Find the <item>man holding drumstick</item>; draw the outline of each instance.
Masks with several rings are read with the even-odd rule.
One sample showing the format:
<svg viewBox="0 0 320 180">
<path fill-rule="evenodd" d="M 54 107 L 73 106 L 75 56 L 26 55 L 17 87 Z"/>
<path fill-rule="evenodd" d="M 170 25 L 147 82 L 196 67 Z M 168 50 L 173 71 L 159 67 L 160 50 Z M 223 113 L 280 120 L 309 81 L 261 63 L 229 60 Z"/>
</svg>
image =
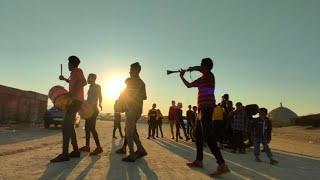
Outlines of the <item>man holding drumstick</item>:
<svg viewBox="0 0 320 180">
<path fill-rule="evenodd" d="M 204 58 L 201 62 L 201 66 L 189 67 L 188 71 L 200 71 L 203 75 L 198 79 L 190 83 L 183 77 L 186 71 L 181 69 L 180 74 L 181 79 L 185 85 L 189 88 L 194 87 L 198 87 L 198 111 L 200 115 L 200 119 L 196 123 L 196 139 L 197 155 L 196 160 L 187 164 L 188 166 L 193 167 L 203 167 L 203 162 L 202 164 L 203 156 L 203 142 L 206 141 L 212 153 L 215 157 L 218 165 L 216 171 L 210 176 L 214 177 L 218 176 L 222 174 L 230 172 L 230 171 L 226 164 L 218 147 L 216 142 L 216 138 L 212 129 L 212 117 L 215 99 L 214 93 L 215 87 L 215 78 L 211 70 L 213 66 L 213 61 L 209 58 Z"/>
<path fill-rule="evenodd" d="M 87 83 L 82 70 L 78 67 L 80 63 L 80 59 L 75 56 L 71 56 L 67 59 L 69 60 L 68 67 L 70 72 L 71 70 L 71 75 L 69 79 L 67 79 L 61 74 L 58 79 L 66 81 L 69 85 L 69 90 L 68 94 L 72 99 L 72 103 L 70 107 L 66 111 L 64 120 L 62 124 L 63 146 L 63 152 L 49 162 L 56 162 L 69 161 L 70 157 L 80 157 L 80 152 L 78 148 L 75 129 L 74 128 L 74 121 L 76 114 L 80 108 L 82 103 L 84 100 L 84 87 Z M 71 137 L 71 142 L 73 147 L 73 151 L 69 154 L 69 143 Z"/>
</svg>

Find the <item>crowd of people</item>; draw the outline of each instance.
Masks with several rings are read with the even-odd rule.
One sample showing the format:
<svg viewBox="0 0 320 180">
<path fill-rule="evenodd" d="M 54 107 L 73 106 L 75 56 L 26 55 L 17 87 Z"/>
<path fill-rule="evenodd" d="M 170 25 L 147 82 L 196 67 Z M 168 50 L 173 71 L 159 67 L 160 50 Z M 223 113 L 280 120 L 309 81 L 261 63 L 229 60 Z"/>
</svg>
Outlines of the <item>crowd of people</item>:
<svg viewBox="0 0 320 180">
<path fill-rule="evenodd" d="M 203 150 L 204 146 L 208 146 L 210 150 L 215 157 L 218 165 L 216 170 L 210 175 L 214 177 L 230 172 L 230 170 L 225 162 L 220 150 L 224 148 L 226 143 L 232 149 L 231 153 L 246 153 L 246 147 L 244 143 L 244 138 L 249 137 L 250 141 L 254 146 L 254 154 L 256 162 L 261 162 L 260 155 L 260 144 L 262 144 L 266 153 L 270 160 L 270 164 L 276 164 L 279 162 L 274 160 L 268 144 L 271 140 L 271 133 L 272 127 L 271 122 L 267 117 L 268 111 L 264 108 L 256 109 L 256 113 L 248 113 L 241 102 L 237 102 L 234 108 L 228 94 L 223 95 L 220 103 L 216 105 L 215 90 L 215 75 L 211 72 L 213 65 L 211 58 L 203 58 L 199 66 L 190 67 L 186 70 L 180 70 L 180 77 L 182 81 L 187 88 L 198 87 L 197 106 L 193 106 L 189 105 L 184 117 L 181 102 L 177 103 L 173 100 L 169 109 L 168 116 L 171 133 L 171 138 L 177 142 L 183 139 L 181 135 L 182 131 L 186 141 L 192 140 L 195 143 L 197 151 L 195 160 L 186 164 L 191 167 L 203 167 Z M 90 152 L 90 133 L 92 134 L 97 147 L 89 155 L 95 155 L 99 154 L 103 151 L 99 141 L 98 134 L 96 130 L 96 119 L 99 112 L 98 106 L 102 110 L 102 102 L 101 87 L 95 83 L 97 75 L 91 74 L 85 80 L 82 70 L 78 67 L 80 63 L 80 59 L 75 56 L 70 56 L 68 65 L 71 75 L 68 79 L 61 75 L 59 79 L 69 83 L 69 95 L 73 100 L 71 105 L 66 112 L 65 118 L 62 125 L 63 143 L 62 153 L 50 161 L 55 162 L 67 161 L 71 158 L 76 157 L 80 157 L 80 151 Z M 115 135 L 116 130 L 119 129 L 120 137 L 125 139 L 122 147 L 115 152 L 118 154 L 127 154 L 127 145 L 129 149 L 129 155 L 121 159 L 126 162 L 133 162 L 137 159 L 147 155 L 147 151 L 142 144 L 136 126 L 137 121 L 140 119 L 142 113 L 143 101 L 147 99 L 145 84 L 139 75 L 141 70 L 140 63 L 133 63 L 130 67 L 130 77 L 125 80 L 126 87 L 114 105 L 114 121 L 113 138 L 117 138 Z M 86 101 L 94 108 L 93 116 L 86 120 L 85 126 L 86 136 L 85 146 L 78 148 L 76 133 L 73 125 L 73 121 L 84 100 L 84 95 L 83 88 L 87 83 L 91 85 L 88 91 L 88 97 Z M 159 137 L 159 130 L 163 139 L 162 122 L 164 117 L 160 110 L 155 108 L 158 106 L 154 103 L 148 113 L 148 139 Z M 184 77 L 185 71 L 198 71 L 202 73 L 202 76 L 193 82 L 188 82 Z M 126 118 L 125 123 L 125 132 L 123 136 L 121 128 L 121 113 L 125 113 Z M 73 151 L 69 153 L 69 143 L 70 139 L 73 147 Z M 254 119 L 252 116 L 259 112 L 259 118 Z M 134 144 L 136 144 L 137 150 L 134 152 Z M 187 124 L 183 123 L 186 118 Z"/>
</svg>

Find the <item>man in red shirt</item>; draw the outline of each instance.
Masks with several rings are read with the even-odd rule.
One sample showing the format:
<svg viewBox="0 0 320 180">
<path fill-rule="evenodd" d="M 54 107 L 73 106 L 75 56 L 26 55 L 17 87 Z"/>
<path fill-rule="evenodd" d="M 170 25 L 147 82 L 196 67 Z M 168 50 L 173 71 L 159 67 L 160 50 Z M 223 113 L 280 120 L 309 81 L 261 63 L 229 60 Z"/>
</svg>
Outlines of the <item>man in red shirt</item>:
<svg viewBox="0 0 320 180">
<path fill-rule="evenodd" d="M 202 162 L 203 158 L 203 141 L 207 142 L 208 145 L 212 153 L 215 157 L 218 165 L 216 170 L 211 176 L 215 177 L 225 173 L 231 172 L 227 166 L 217 145 L 216 141 L 217 137 L 214 137 L 214 133 L 211 132 L 213 128 L 212 127 L 212 117 L 215 99 L 214 93 L 215 87 L 215 78 L 211 70 L 213 66 L 213 61 L 209 58 L 204 58 L 201 62 L 201 66 L 191 67 L 187 70 L 195 71 L 199 71 L 203 74 L 200 78 L 190 83 L 184 78 L 185 70 L 181 70 L 180 75 L 181 79 L 185 85 L 189 88 L 194 87 L 198 87 L 198 109 L 200 120 L 196 122 L 196 139 L 197 155 L 196 160 L 187 164 L 188 166 L 193 167 L 204 167 Z"/>
<path fill-rule="evenodd" d="M 59 76 L 59 79 L 66 81 L 69 85 L 69 90 L 68 94 L 72 99 L 72 103 L 70 107 L 66 111 L 64 120 L 62 123 L 63 146 L 63 152 L 55 158 L 50 161 L 55 162 L 70 161 L 70 157 L 80 157 L 80 152 L 78 148 L 76 134 L 74 127 L 74 121 L 76 114 L 79 110 L 84 99 L 84 87 L 87 83 L 82 70 L 78 67 L 80 63 L 80 59 L 75 56 L 71 56 L 67 59 L 69 60 L 68 67 L 70 72 L 71 70 L 71 75 L 69 79 L 66 79 L 63 75 Z M 71 137 L 71 143 L 73 147 L 73 151 L 69 154 L 69 143 Z"/>
<path fill-rule="evenodd" d="M 174 126 L 176 125 L 177 117 L 176 110 L 177 112 L 178 106 L 177 108 L 176 103 L 173 99 L 172 101 L 172 105 L 169 109 L 168 118 L 170 125 L 172 137 L 172 139 L 175 139 L 174 134 Z"/>
</svg>

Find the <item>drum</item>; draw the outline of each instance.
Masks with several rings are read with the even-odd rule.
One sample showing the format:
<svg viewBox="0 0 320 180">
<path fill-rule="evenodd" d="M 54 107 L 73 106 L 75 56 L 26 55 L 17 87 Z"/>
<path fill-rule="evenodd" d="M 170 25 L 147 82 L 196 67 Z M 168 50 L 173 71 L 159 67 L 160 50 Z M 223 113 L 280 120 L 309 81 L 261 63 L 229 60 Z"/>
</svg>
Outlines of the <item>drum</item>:
<svg viewBox="0 0 320 180">
<path fill-rule="evenodd" d="M 66 94 L 69 92 L 63 87 L 61 86 L 55 86 L 51 88 L 48 95 L 50 99 L 56 108 L 62 111 L 66 111 L 68 108 L 72 103 L 72 98 Z"/>
<path fill-rule="evenodd" d="M 93 116 L 94 112 L 94 107 L 85 101 L 84 101 L 81 106 L 80 110 L 78 111 L 81 118 L 86 119 L 86 120 L 91 118 Z"/>
</svg>

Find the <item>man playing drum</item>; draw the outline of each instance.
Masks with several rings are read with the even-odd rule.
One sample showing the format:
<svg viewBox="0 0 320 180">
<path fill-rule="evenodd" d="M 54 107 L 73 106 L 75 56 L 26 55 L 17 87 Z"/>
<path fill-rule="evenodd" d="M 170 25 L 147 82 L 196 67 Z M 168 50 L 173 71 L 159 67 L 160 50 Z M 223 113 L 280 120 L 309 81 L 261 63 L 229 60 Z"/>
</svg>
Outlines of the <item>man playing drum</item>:
<svg viewBox="0 0 320 180">
<path fill-rule="evenodd" d="M 78 148 L 75 129 L 73 124 L 77 113 L 80 108 L 82 103 L 84 100 L 84 87 L 87 83 L 82 70 L 78 67 L 80 63 L 80 59 L 75 56 L 71 56 L 67 59 L 69 60 L 68 66 L 70 72 L 71 70 L 71 75 L 69 79 L 67 79 L 62 75 L 59 76 L 59 79 L 65 81 L 69 83 L 69 90 L 68 94 L 72 99 L 72 103 L 66 111 L 64 120 L 62 124 L 63 146 L 63 152 L 55 158 L 50 161 L 52 162 L 56 162 L 69 161 L 70 157 L 80 157 L 80 152 Z M 71 142 L 73 147 L 73 151 L 69 154 L 69 143 L 71 137 Z"/>
<path fill-rule="evenodd" d="M 99 106 L 102 111 L 102 104 L 101 106 L 102 100 L 102 96 L 101 89 L 100 85 L 96 84 L 96 78 L 97 78 L 96 74 L 89 74 L 87 81 L 90 86 L 88 91 L 87 102 L 92 108 L 93 106 L 93 114 L 90 118 L 86 119 L 85 125 L 86 139 L 86 145 L 81 148 L 80 147 L 80 151 L 90 152 L 90 132 L 91 132 L 95 141 L 97 147 L 94 151 L 89 154 L 92 155 L 96 155 L 102 153 L 103 151 L 100 145 L 100 140 L 99 142 L 98 134 L 95 127 L 96 127 L 96 119 L 99 113 L 99 111 L 97 107 L 99 101 Z"/>
</svg>

